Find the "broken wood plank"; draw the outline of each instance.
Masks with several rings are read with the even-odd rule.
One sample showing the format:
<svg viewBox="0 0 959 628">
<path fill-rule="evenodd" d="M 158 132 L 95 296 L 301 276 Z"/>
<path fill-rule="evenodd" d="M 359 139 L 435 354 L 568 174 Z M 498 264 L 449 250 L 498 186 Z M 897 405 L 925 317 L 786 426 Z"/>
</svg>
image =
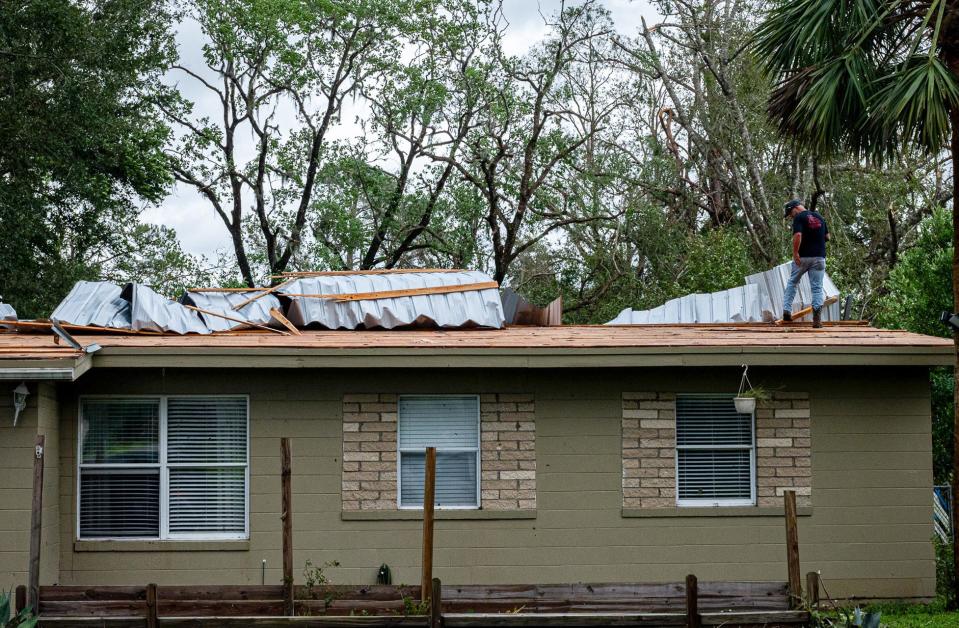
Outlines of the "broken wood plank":
<svg viewBox="0 0 959 628">
<path fill-rule="evenodd" d="M 193 292 L 229 293 L 241 293 L 256 292 L 268 289 L 268 287 L 255 287 L 251 288 L 249 287 L 235 288 L 213 287 L 192 287 L 186 289 L 186 293 Z"/>
<path fill-rule="evenodd" d="M 808 306 L 791 314 L 792 322 L 809 315 L 813 310 L 813 306 Z M 838 301 L 838 297 L 829 297 L 823 301 L 823 308 Z M 787 323 L 782 319 L 778 319 L 775 324 L 782 324 Z"/>
<path fill-rule="evenodd" d="M 135 335 L 165 335 L 165 332 L 154 331 L 150 330 L 137 330 L 121 328 L 111 328 L 82 325 L 77 325 L 60 322 L 61 327 L 69 331 L 88 331 L 100 333 Z M 4 321 L 2 325 L 7 325 L 19 328 L 44 330 L 48 330 L 52 331 L 53 323 L 49 321 Z"/>
<path fill-rule="evenodd" d="M 320 294 L 286 293 L 282 296 L 291 297 L 326 299 L 342 302 L 364 300 L 373 300 L 402 297 L 477 291 L 489 289 L 498 289 L 499 285 L 496 281 L 467 284 L 416 288 L 360 293 Z"/>
<path fill-rule="evenodd" d="M 299 336 L 303 333 L 286 318 L 282 312 L 277 308 L 271 308 L 270 312 L 271 316 L 289 330 L 291 334 Z"/>
<path fill-rule="evenodd" d="M 380 269 L 358 270 L 320 271 L 300 271 L 276 274 L 271 276 L 271 278 L 287 278 L 292 277 L 301 278 L 331 276 L 370 275 L 399 274 L 438 273 L 453 273 L 470 272 L 463 269 L 420 268 L 422 269 Z"/>
<path fill-rule="evenodd" d="M 289 279 L 269 288 L 257 289 L 259 293 L 245 300 L 231 309 L 237 311 L 249 304 L 263 297 L 273 293 L 291 282 L 294 279 Z"/>
<path fill-rule="evenodd" d="M 184 304 L 184 307 L 199 312 L 199 313 L 221 318 L 229 321 L 251 326 L 255 328 L 264 330 L 283 335 L 289 335 L 287 332 L 269 327 L 268 326 L 243 320 L 220 313 L 207 310 L 194 306 Z"/>
</svg>

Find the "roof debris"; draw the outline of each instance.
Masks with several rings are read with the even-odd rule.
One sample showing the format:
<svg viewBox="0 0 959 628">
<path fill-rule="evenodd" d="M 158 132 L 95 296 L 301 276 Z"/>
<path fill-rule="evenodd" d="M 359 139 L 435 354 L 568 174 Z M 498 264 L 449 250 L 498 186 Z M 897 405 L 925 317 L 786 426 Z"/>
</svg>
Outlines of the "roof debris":
<svg viewBox="0 0 959 628">
<path fill-rule="evenodd" d="M 316 325 L 327 329 L 392 328 L 404 326 L 451 328 L 476 327 L 502 328 L 504 324 L 503 306 L 497 284 L 488 275 L 477 271 L 412 272 L 408 271 L 397 273 L 316 274 L 298 277 L 282 284 L 277 293 L 289 300 L 286 316 L 297 327 Z"/>
<path fill-rule="evenodd" d="M 276 286 L 261 288 L 191 288 L 177 302 L 167 299 L 143 284 L 132 283 L 121 287 L 108 282 L 78 282 L 51 315 L 51 320 L 73 328 L 113 330 L 140 333 L 204 334 L 240 331 L 253 328 L 284 335 L 300 333 L 298 328 L 359 329 L 407 327 L 470 328 L 476 327 L 501 328 L 505 323 L 498 284 L 485 274 L 477 271 L 404 269 L 393 271 L 339 271 L 289 274 Z"/>
<path fill-rule="evenodd" d="M 716 292 L 692 294 L 670 300 L 660 306 L 647 310 L 635 311 L 630 308 L 623 309 L 608 325 L 683 324 L 714 323 L 772 322 L 780 318 L 783 311 L 784 290 L 791 271 L 792 262 L 787 262 L 764 272 L 746 276 L 744 285 Z M 826 273 L 823 284 L 825 303 L 823 309 L 823 321 L 840 321 L 839 291 Z M 808 275 L 804 275 L 800 282 L 795 303 L 791 309 L 795 311 L 811 306 L 811 287 Z"/>
</svg>

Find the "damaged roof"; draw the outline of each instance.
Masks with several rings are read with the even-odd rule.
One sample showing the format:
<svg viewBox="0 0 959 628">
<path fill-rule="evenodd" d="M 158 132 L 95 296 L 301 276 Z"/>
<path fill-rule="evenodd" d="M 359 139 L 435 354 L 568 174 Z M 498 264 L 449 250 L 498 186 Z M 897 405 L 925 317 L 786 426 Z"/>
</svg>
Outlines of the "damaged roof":
<svg viewBox="0 0 959 628">
<path fill-rule="evenodd" d="M 860 323 L 828 323 L 820 330 L 803 323 L 784 326 L 765 324 L 509 327 L 499 330 L 406 330 L 401 333 L 382 331 L 305 331 L 300 335 L 283 336 L 257 331 L 207 335 L 161 335 L 103 334 L 76 336 L 83 344 L 95 341 L 101 348 L 94 353 L 83 353 L 54 342 L 50 334 L 0 332 L 0 378 L 4 370 L 73 365 L 76 377 L 88 368 L 191 368 L 287 368 L 320 367 L 413 368 L 422 367 L 525 368 L 689 366 L 726 366 L 753 365 L 822 367 L 827 365 L 884 366 L 928 366 L 952 364 L 953 350 L 952 340 L 900 331 L 876 329 Z"/>
<path fill-rule="evenodd" d="M 78 281 L 51 315 L 51 320 L 72 325 L 131 331 L 184 334 L 208 334 L 252 327 L 269 327 L 282 335 L 304 328 L 343 329 L 392 329 L 401 327 L 476 328 L 501 328 L 505 323 L 498 284 L 487 275 L 478 271 L 408 269 L 384 271 L 338 271 L 290 274 L 277 286 L 245 289 L 219 288 L 191 288 L 177 301 L 170 300 L 143 284 L 131 283 L 121 287 L 108 282 Z"/>
<path fill-rule="evenodd" d="M 773 322 L 782 315 L 785 287 L 792 270 L 792 262 L 786 262 L 766 271 L 747 276 L 744 285 L 725 290 L 709 293 L 696 293 L 673 299 L 659 306 L 645 310 L 623 309 L 608 325 L 633 324 L 637 325 L 656 324 L 734 323 L 749 322 Z M 828 274 L 824 274 L 823 289 L 825 301 L 823 309 L 823 321 L 837 321 L 842 318 L 838 298 L 840 293 Z M 812 305 L 811 286 L 808 273 L 801 278 L 795 300 L 790 310 L 796 312 Z"/>
</svg>

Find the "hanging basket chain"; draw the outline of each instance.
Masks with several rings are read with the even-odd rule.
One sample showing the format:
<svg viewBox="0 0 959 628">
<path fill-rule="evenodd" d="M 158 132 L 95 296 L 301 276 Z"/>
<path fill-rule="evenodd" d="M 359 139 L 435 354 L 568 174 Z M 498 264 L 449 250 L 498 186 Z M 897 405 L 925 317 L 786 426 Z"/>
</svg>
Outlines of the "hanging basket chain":
<svg viewBox="0 0 959 628">
<path fill-rule="evenodd" d="M 742 365 L 743 371 L 741 381 L 737 395 L 737 397 L 741 397 L 747 386 L 752 389 L 751 383 L 748 377 L 748 365 L 744 364 Z"/>
</svg>

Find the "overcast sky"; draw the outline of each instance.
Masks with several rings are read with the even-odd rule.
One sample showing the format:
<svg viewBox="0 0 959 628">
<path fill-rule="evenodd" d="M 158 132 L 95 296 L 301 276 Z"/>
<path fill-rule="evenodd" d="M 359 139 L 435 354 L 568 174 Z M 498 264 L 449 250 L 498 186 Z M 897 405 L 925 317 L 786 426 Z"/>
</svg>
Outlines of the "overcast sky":
<svg viewBox="0 0 959 628">
<path fill-rule="evenodd" d="M 174 227 L 185 252 L 214 257 L 217 251 L 232 251 L 226 228 L 210 206 L 191 188 L 181 185 L 176 187 L 168 198 L 159 206 L 147 208 L 143 214 L 144 221 Z M 544 37 L 547 29 L 542 16 L 554 14 L 560 5 L 560 0 L 504 0 L 504 13 L 509 23 L 504 43 L 508 53 L 521 54 Z M 655 13 L 647 0 L 603 0 L 610 11 L 616 28 L 623 35 L 634 36 L 644 15 L 649 23 L 655 21 Z M 183 23 L 177 37 L 181 63 L 197 71 L 202 70 L 202 37 L 196 23 Z M 187 81 L 180 81 L 181 90 L 198 104 L 197 111 L 215 111 L 215 107 L 204 107 L 203 98 L 212 105 L 211 96 Z M 356 115 L 344 110 L 343 123 L 338 130 L 337 136 L 350 136 L 356 128 L 352 120 Z"/>
</svg>

